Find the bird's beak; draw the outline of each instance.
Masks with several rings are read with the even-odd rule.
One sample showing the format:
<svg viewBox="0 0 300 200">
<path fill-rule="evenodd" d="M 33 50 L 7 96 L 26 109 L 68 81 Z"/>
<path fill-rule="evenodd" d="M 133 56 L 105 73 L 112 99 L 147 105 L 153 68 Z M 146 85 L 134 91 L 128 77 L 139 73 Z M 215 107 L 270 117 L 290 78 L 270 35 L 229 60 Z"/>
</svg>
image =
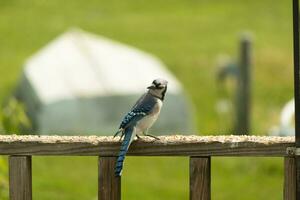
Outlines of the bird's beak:
<svg viewBox="0 0 300 200">
<path fill-rule="evenodd" d="M 153 85 L 152 85 L 148 87 L 146 88 L 148 89 L 153 89 L 157 88 Z"/>
</svg>

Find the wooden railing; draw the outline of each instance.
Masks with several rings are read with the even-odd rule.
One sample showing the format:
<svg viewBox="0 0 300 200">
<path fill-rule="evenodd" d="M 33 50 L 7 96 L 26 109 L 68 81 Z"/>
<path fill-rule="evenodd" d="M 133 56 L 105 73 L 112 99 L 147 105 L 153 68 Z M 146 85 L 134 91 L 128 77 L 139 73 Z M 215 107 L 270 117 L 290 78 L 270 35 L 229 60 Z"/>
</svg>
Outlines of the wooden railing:
<svg viewBox="0 0 300 200">
<path fill-rule="evenodd" d="M 211 156 L 254 156 L 277 157 L 284 157 L 284 200 L 296 200 L 296 180 L 295 159 L 296 151 L 294 137 L 269 137 L 245 136 L 161 136 L 159 140 L 155 140 L 145 137 L 139 140 L 133 142 L 127 155 L 130 156 L 190 156 L 190 200 L 208 200 L 211 196 Z M 58 156 L 62 155 L 73 156 L 99 156 L 98 198 L 102 200 L 116 200 L 121 199 L 121 178 L 114 177 L 114 166 L 120 145 L 119 138 L 88 136 L 0 136 L 0 155 L 9 155 L 9 162 L 10 200 L 31 200 L 32 196 L 31 157 L 38 155 L 51 155 Z"/>
</svg>

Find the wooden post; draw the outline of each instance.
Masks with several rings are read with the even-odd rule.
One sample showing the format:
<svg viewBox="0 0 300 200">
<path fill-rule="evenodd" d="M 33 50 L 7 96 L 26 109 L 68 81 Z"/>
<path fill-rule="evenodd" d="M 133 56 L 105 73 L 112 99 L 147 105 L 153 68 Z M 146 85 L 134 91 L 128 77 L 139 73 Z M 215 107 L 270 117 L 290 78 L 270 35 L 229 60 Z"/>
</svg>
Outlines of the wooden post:
<svg viewBox="0 0 300 200">
<path fill-rule="evenodd" d="M 211 161 L 210 157 L 190 157 L 190 200 L 210 200 L 211 198 Z"/>
<path fill-rule="evenodd" d="M 31 156 L 10 156 L 9 159 L 9 190 L 10 200 L 31 200 L 32 198 L 32 177 L 31 160 Z"/>
<path fill-rule="evenodd" d="M 115 177 L 114 170 L 115 165 L 116 161 L 116 157 L 99 157 L 99 172 L 98 180 L 99 184 L 98 193 L 98 199 L 101 200 L 120 200 L 121 198 L 121 177 Z"/>
<path fill-rule="evenodd" d="M 251 40 L 250 36 L 246 35 L 242 35 L 240 50 L 239 72 L 238 76 L 237 77 L 238 81 L 236 97 L 236 119 L 235 130 L 237 134 L 249 135 L 250 124 L 250 120 L 251 90 L 251 75 L 252 55 L 252 51 Z"/>
<path fill-rule="evenodd" d="M 285 157 L 284 160 L 284 198 L 282 199 L 287 200 L 296 200 L 296 170 L 295 166 L 296 160 L 294 157 Z"/>
<path fill-rule="evenodd" d="M 300 148 L 300 84 L 300 78 L 299 53 L 299 4 L 299 0 L 293 0 L 293 45 L 294 53 L 293 51 L 294 61 L 294 87 L 295 109 L 295 128 L 296 144 L 296 148 Z M 296 170 L 296 199 L 300 199 L 300 156 L 296 156 L 296 160 L 295 164 Z"/>
</svg>

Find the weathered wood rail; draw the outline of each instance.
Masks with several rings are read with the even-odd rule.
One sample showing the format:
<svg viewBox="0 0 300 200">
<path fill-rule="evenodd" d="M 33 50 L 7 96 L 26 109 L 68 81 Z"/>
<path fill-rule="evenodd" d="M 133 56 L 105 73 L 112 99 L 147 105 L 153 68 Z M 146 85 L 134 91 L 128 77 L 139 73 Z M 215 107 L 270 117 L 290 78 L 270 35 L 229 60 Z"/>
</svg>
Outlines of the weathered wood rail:
<svg viewBox="0 0 300 200">
<path fill-rule="evenodd" d="M 177 136 L 161 136 L 159 141 L 147 137 L 134 141 L 129 149 L 128 156 L 190 156 L 190 200 L 206 200 L 210 199 L 211 184 L 211 156 L 249 156 L 284 157 L 285 172 L 284 173 L 284 200 L 296 200 L 296 180 L 295 159 L 296 153 L 294 137 L 271 137 L 249 136 Z M 10 200 L 32 200 L 31 175 L 31 157 L 37 155 L 50 156 L 99 156 L 99 184 L 98 195 L 100 200 L 112 200 L 121 199 L 121 178 L 114 177 L 114 165 L 120 145 L 119 138 L 90 136 L 14 136 L 0 136 L 0 155 L 9 155 Z"/>
</svg>

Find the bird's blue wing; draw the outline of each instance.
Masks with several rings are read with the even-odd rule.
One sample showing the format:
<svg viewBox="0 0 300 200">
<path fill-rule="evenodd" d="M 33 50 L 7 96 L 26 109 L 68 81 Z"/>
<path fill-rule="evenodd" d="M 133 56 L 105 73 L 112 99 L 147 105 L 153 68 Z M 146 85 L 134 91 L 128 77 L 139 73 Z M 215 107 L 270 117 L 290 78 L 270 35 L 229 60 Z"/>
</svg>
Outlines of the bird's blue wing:
<svg viewBox="0 0 300 200">
<path fill-rule="evenodd" d="M 132 108 L 131 111 L 126 114 L 121 123 L 118 131 L 115 135 L 115 137 L 118 133 L 123 132 L 126 127 L 133 126 L 142 118 L 150 113 L 154 107 L 156 102 L 155 102 L 153 98 L 149 98 L 148 94 L 144 94 L 136 103 Z"/>
<path fill-rule="evenodd" d="M 129 112 L 123 119 L 120 125 L 119 129 L 123 129 L 129 126 L 130 125 L 135 125 L 139 120 L 145 116 L 151 111 L 151 107 L 150 106 L 146 106 L 141 108 L 136 108 Z"/>
<path fill-rule="evenodd" d="M 150 109 L 143 108 L 145 109 L 134 109 L 128 113 L 126 114 L 121 123 L 119 127 L 119 130 L 115 133 L 114 137 L 116 136 L 120 133 L 124 134 L 124 130 L 128 127 L 132 127 L 135 126 L 136 123 L 145 116 L 146 116 Z"/>
</svg>

